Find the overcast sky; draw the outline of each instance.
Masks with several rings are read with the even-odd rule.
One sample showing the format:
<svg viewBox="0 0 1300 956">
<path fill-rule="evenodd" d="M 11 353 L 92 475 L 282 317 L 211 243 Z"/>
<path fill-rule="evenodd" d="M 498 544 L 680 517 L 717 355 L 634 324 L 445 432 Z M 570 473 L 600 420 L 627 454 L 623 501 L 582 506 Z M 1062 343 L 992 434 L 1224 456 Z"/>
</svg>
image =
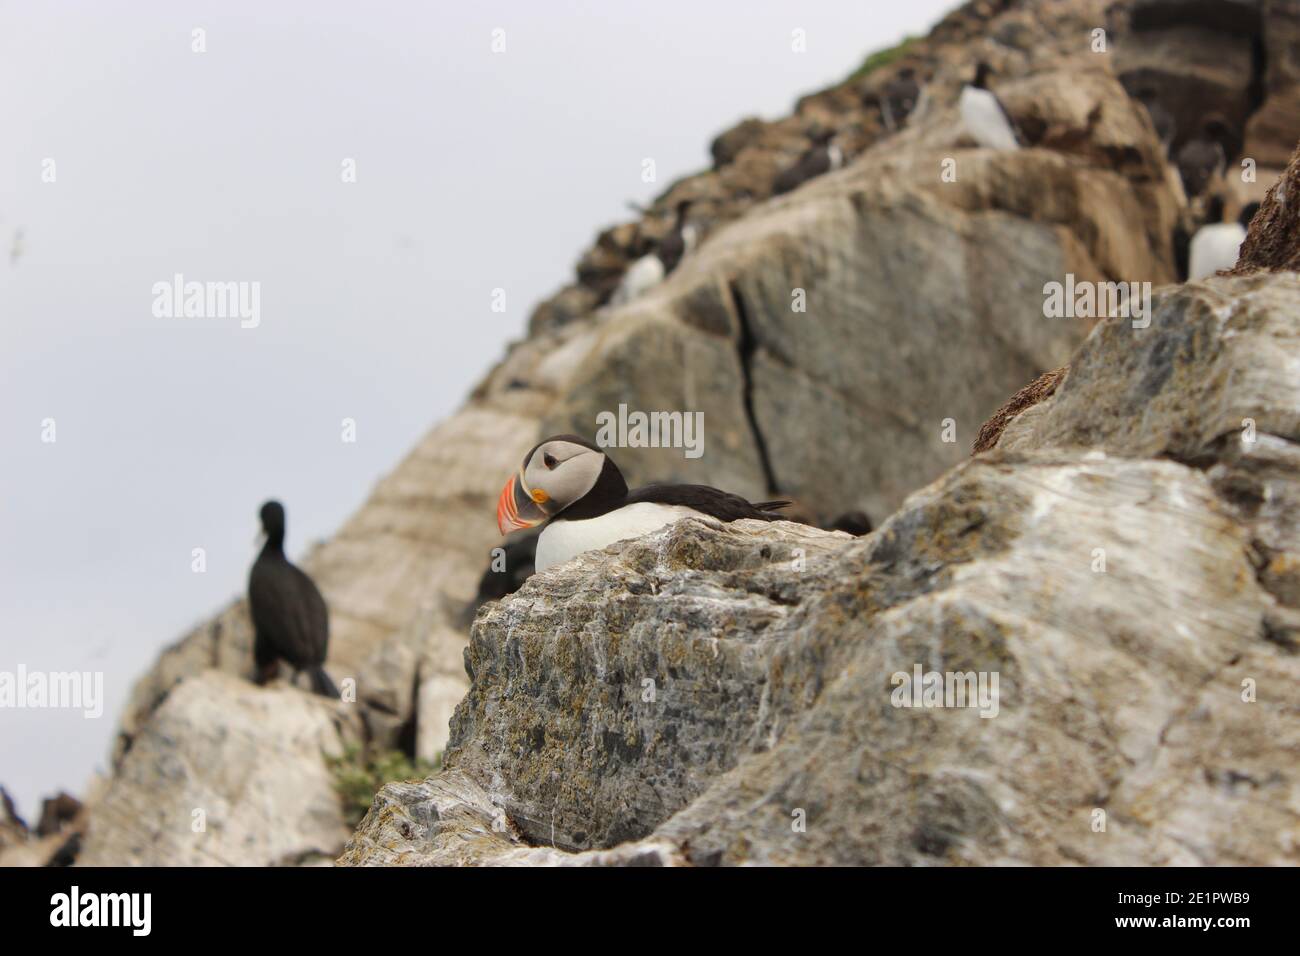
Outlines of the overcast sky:
<svg viewBox="0 0 1300 956">
<path fill-rule="evenodd" d="M 106 755 L 129 686 L 165 646 L 240 592 L 255 552 L 256 508 L 272 495 L 287 503 L 291 554 L 332 533 L 430 425 L 453 410 L 510 339 L 522 336 L 531 305 L 569 280 L 574 261 L 600 228 L 627 218 L 626 201 L 648 201 L 676 177 L 708 165 L 708 141 L 745 115 L 784 116 L 798 96 L 844 77 L 871 52 L 928 29 L 955 0 L 745 2 L 288 3 L 246 2 L 0 3 L 0 269 L 0 671 L 102 670 L 107 704 L 98 721 L 64 711 L 0 710 L 0 780 L 33 818 L 39 797 L 61 787 L 78 794 Z M 153 287 L 180 272 L 188 280 L 260 283 L 260 325 L 242 329 L 238 318 L 156 318 Z M 656 159 L 658 184 L 641 182 L 642 158 Z M 356 420 L 356 443 L 341 441 L 341 419 Z M 193 548 L 206 549 L 206 573 L 191 572 Z M 793 29 L 806 30 L 807 53 L 791 52 Z M 506 289 L 506 313 L 491 311 L 492 289 Z M 195 28 L 205 30 L 206 53 L 193 53 Z M 495 29 L 504 30 L 505 53 L 491 52 Z M 343 182 L 344 160 L 355 160 L 356 182 Z"/>
</svg>

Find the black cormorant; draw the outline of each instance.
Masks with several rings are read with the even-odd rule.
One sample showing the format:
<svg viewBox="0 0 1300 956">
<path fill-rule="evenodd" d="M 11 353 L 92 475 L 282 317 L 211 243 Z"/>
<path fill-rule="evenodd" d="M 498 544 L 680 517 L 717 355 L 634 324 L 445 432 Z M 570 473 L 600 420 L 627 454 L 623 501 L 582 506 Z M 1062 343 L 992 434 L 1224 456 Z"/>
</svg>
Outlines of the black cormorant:
<svg viewBox="0 0 1300 956">
<path fill-rule="evenodd" d="M 288 560 L 283 551 L 285 532 L 285 510 L 278 501 L 268 501 L 261 507 L 260 516 L 266 541 L 250 572 L 248 597 L 255 633 L 254 649 L 257 683 L 264 684 L 275 676 L 280 659 L 286 661 L 296 672 L 309 672 L 314 692 L 336 699 L 340 694 L 322 667 L 328 648 L 328 611 L 320 592 L 310 578 Z"/>
</svg>

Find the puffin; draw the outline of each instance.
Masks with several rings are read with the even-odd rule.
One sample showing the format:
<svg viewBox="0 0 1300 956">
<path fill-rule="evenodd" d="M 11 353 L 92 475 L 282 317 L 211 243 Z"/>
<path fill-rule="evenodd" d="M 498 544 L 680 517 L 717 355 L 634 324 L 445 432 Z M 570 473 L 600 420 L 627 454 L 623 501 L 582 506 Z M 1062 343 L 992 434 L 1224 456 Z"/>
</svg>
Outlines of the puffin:
<svg viewBox="0 0 1300 956">
<path fill-rule="evenodd" d="M 323 598 L 311 578 L 288 560 L 283 550 L 286 524 L 284 507 L 272 499 L 261 506 L 260 519 L 266 541 L 250 572 L 248 598 L 254 629 L 254 652 L 257 684 L 265 684 L 277 674 L 280 660 L 285 660 L 298 673 L 305 670 L 309 673 L 313 692 L 337 700 L 339 692 L 323 668 L 328 646 L 328 611 Z"/>
<path fill-rule="evenodd" d="M 1260 207 L 1260 202 L 1252 202 L 1244 206 L 1235 222 L 1212 222 L 1199 229 L 1192 238 L 1190 246 L 1190 263 L 1188 269 L 1188 279 L 1194 281 L 1212 276 L 1219 271 L 1233 268 L 1237 262 L 1240 246 L 1246 236 L 1249 225 Z M 1222 212 L 1222 202 L 1216 197 L 1211 206 L 1218 212 L 1211 217 L 1217 220 Z"/>
<path fill-rule="evenodd" d="M 901 129 L 907 118 L 915 109 L 921 93 L 919 85 L 915 77 L 915 70 L 910 67 L 903 67 L 898 74 L 886 84 L 880 102 L 882 120 L 887 129 L 891 132 Z"/>
<path fill-rule="evenodd" d="M 959 114 L 967 133 L 982 147 L 1003 150 L 1015 150 L 1020 148 L 1021 138 L 1012 119 L 999 99 L 987 86 L 992 69 L 986 62 L 979 62 L 973 81 L 962 88 L 958 103 Z"/>
<path fill-rule="evenodd" d="M 821 134 L 813 139 L 813 146 L 806 150 L 795 164 L 778 175 L 774 182 L 773 195 L 781 195 L 792 191 L 804 183 L 825 173 L 840 168 L 844 165 L 844 156 L 842 150 L 832 142 L 833 132 Z"/>
<path fill-rule="evenodd" d="M 1188 199 L 1198 196 L 1206 190 L 1210 183 L 1222 173 L 1226 165 L 1224 142 L 1230 136 L 1226 126 L 1221 120 L 1212 119 L 1205 122 L 1200 135 L 1187 141 L 1178 151 L 1176 164 Z"/>
<path fill-rule="evenodd" d="M 725 523 L 741 519 L 769 521 L 783 520 L 775 511 L 791 503 L 784 500 L 752 503 L 745 498 L 709 486 L 693 484 L 652 484 L 631 492 L 620 471 L 605 450 L 580 437 L 566 434 L 547 438 L 524 455 L 519 471 L 507 481 L 498 499 L 497 520 L 501 535 L 546 523 L 537 539 L 534 562 L 537 573 L 563 563 L 582 553 L 646 534 L 689 516 L 708 517 Z"/>
<path fill-rule="evenodd" d="M 687 223 L 687 216 L 692 204 L 692 200 L 682 200 L 676 204 L 673 226 L 652 252 L 640 258 L 628 268 L 611 299 L 612 304 L 619 305 L 633 300 L 661 281 L 676 268 L 685 254 L 693 250 L 696 244 L 697 236 L 695 227 Z"/>
</svg>

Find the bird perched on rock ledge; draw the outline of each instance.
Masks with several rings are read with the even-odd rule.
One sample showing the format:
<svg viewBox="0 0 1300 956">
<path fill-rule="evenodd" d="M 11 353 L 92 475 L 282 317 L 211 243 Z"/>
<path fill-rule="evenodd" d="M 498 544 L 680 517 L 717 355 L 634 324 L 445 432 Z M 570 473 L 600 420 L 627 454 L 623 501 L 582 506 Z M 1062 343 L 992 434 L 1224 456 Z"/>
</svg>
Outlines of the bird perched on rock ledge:
<svg viewBox="0 0 1300 956">
<path fill-rule="evenodd" d="M 330 698 L 339 698 L 339 692 L 322 667 L 328 648 L 328 611 L 323 598 L 312 579 L 288 560 L 283 551 L 285 532 L 285 510 L 278 501 L 267 501 L 260 510 L 260 518 L 266 541 L 250 572 L 248 598 L 255 633 L 254 650 L 258 684 L 264 684 L 275 676 L 280 659 L 288 662 L 295 672 L 306 670 L 309 674 L 314 692 Z"/>
<path fill-rule="evenodd" d="M 698 238 L 696 229 L 686 221 L 693 201 L 683 200 L 676 205 L 673 225 L 654 250 L 636 261 L 629 266 L 611 298 L 611 304 L 616 306 L 632 301 L 660 282 L 677 267 L 683 257 L 694 249 Z"/>
<path fill-rule="evenodd" d="M 773 195 L 782 195 L 797 188 L 807 181 L 842 167 L 845 159 L 843 152 L 834 142 L 834 130 L 824 130 L 813 136 L 813 145 L 804 152 L 795 164 L 778 175 L 774 182 Z"/>
<path fill-rule="evenodd" d="M 1240 212 L 1237 220 L 1229 223 L 1221 222 L 1223 202 L 1216 197 L 1210 204 L 1211 221 L 1197 232 L 1190 242 L 1188 279 L 1194 281 L 1212 276 L 1219 271 L 1233 269 L 1238 259 L 1240 246 L 1245 239 L 1251 222 L 1260 207 L 1260 202 L 1248 203 Z"/>
<path fill-rule="evenodd" d="M 980 147 L 1003 150 L 1015 150 L 1020 148 L 1023 139 L 1015 123 L 997 95 L 987 87 L 993 70 L 987 63 L 979 62 L 972 82 L 963 87 L 957 104 L 962 123 L 967 133 Z"/>
<path fill-rule="evenodd" d="M 537 572 L 567 561 L 585 551 L 600 549 L 618 541 L 641 536 L 688 516 L 706 516 L 727 523 L 738 519 L 781 520 L 773 511 L 787 505 L 788 501 L 751 502 L 739 496 L 704 485 L 682 484 L 650 485 L 630 492 L 622 474 L 604 450 L 574 435 L 559 435 L 543 441 L 527 453 L 517 474 L 506 483 L 497 502 L 498 527 L 502 534 L 547 522 L 537 541 L 535 564 Z"/>
</svg>

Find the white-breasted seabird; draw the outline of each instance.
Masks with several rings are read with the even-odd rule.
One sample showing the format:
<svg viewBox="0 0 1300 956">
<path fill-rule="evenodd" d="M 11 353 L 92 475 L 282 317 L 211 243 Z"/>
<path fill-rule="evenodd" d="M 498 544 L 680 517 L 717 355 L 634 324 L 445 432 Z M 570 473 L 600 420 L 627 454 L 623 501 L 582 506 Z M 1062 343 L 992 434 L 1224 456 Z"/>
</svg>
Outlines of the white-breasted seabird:
<svg viewBox="0 0 1300 956">
<path fill-rule="evenodd" d="M 683 257 L 694 249 L 697 239 L 697 232 L 694 226 L 687 223 L 687 215 L 692 204 L 691 200 L 681 200 L 676 206 L 673 226 L 653 251 L 635 261 L 627 270 L 610 300 L 612 305 L 619 305 L 633 300 L 661 281 L 677 267 Z"/>
<path fill-rule="evenodd" d="M 993 70 L 986 62 L 979 62 L 973 82 L 963 87 L 958 102 L 959 113 L 965 129 L 980 147 L 1004 150 L 1020 149 L 1020 137 L 1014 122 L 999 99 L 986 85 Z"/>
<path fill-rule="evenodd" d="M 1188 199 L 1201 195 L 1214 179 L 1221 175 L 1225 168 L 1227 158 L 1224 144 L 1231 136 L 1225 124 L 1218 119 L 1210 119 L 1204 123 L 1201 134 L 1183 144 L 1176 157 L 1176 164 Z"/>
<path fill-rule="evenodd" d="M 1259 208 L 1260 202 L 1251 202 L 1242 209 L 1236 222 L 1214 222 L 1200 228 L 1193 237 L 1190 244 L 1188 279 L 1194 281 L 1214 275 L 1219 271 L 1233 268 L 1238 260 L 1240 246 L 1245 239 L 1249 225 Z"/>
<path fill-rule="evenodd" d="M 840 147 L 833 142 L 834 132 L 828 131 L 813 137 L 813 145 L 805 151 L 793 166 L 779 174 L 774 182 L 773 195 L 779 195 L 788 193 L 808 181 L 844 165 L 844 156 Z"/>
<path fill-rule="evenodd" d="M 885 86 L 880 101 L 882 120 L 887 130 L 892 132 L 902 128 L 907 118 L 914 110 L 919 100 L 921 91 L 912 67 L 904 67 Z"/>
<path fill-rule="evenodd" d="M 751 503 L 742 497 L 707 486 L 687 484 L 658 484 L 630 491 L 622 475 L 604 450 L 575 435 L 560 435 L 546 439 L 528 452 L 517 474 L 509 478 L 498 500 L 497 519 L 501 534 L 546 523 L 538 539 L 534 564 L 537 572 L 565 562 L 585 551 L 603 548 L 615 542 L 643 535 L 688 516 L 706 516 L 726 523 L 737 519 L 782 520 L 774 511 L 790 503 L 782 500 Z"/>
</svg>

